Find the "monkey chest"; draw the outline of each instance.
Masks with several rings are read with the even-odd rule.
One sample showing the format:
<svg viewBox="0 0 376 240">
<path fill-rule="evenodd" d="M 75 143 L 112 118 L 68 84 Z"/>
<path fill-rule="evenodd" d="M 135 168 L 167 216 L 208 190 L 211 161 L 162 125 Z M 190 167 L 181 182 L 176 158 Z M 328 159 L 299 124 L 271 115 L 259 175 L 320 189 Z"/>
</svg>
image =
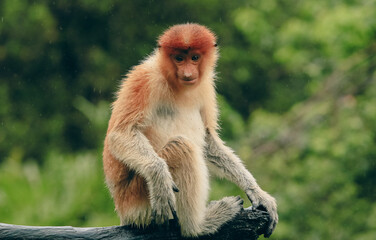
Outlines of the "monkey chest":
<svg viewBox="0 0 376 240">
<path fill-rule="evenodd" d="M 200 148 L 204 145 L 205 129 L 204 125 L 199 109 L 197 108 L 181 108 L 179 109 L 162 105 L 156 108 L 153 114 L 152 120 L 150 123 L 150 129 L 154 136 L 151 136 L 149 140 L 152 140 L 153 144 L 156 149 L 160 149 L 170 140 L 175 137 L 181 136 L 187 138 L 193 144 Z"/>
</svg>

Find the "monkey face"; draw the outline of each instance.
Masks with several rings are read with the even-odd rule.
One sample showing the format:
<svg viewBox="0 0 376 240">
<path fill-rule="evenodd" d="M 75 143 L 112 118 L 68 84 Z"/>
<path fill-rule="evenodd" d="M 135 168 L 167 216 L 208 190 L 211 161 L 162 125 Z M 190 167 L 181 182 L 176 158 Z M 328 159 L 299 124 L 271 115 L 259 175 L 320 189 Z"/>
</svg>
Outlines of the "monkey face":
<svg viewBox="0 0 376 240">
<path fill-rule="evenodd" d="M 179 84 L 186 86 L 190 86 L 198 84 L 200 75 L 199 67 L 201 63 L 202 59 L 201 57 L 202 55 L 200 52 L 196 51 L 184 51 L 177 53 L 170 56 L 172 61 L 176 67 L 176 78 Z"/>
</svg>

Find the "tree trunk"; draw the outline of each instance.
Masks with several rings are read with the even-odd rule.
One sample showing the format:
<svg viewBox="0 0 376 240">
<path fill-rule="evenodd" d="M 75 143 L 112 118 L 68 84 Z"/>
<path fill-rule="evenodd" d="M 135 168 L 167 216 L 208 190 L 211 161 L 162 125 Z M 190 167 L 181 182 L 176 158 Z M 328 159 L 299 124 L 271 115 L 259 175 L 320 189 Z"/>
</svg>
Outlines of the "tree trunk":
<svg viewBox="0 0 376 240">
<path fill-rule="evenodd" d="M 85 228 L 69 227 L 71 226 L 58 227 L 48 226 L 50 227 L 30 226 L 25 226 L 6 224 L 0 223 L 0 239 L 94 239 L 122 239 L 133 240 L 148 239 L 152 240 L 167 239 L 175 240 L 176 239 L 183 239 L 180 234 L 178 225 L 172 220 L 170 220 L 169 227 L 165 226 L 161 227 L 148 227 L 144 229 L 140 229 L 127 226 L 95 227 Z M 259 235 L 263 234 L 269 220 L 269 217 L 267 213 L 262 211 L 247 208 L 237 215 L 234 219 L 223 226 L 216 234 L 209 236 L 204 236 L 194 239 L 233 239 L 240 240 L 245 239 L 249 240 L 258 239 Z"/>
</svg>

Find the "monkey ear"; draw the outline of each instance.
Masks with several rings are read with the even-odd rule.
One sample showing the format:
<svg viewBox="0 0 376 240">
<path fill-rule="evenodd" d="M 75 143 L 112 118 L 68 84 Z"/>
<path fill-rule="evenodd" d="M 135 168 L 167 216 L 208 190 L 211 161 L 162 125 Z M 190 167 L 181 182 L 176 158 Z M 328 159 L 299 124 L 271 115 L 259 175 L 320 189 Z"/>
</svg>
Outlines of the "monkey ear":
<svg viewBox="0 0 376 240">
<path fill-rule="evenodd" d="M 156 46 L 159 48 L 161 48 L 161 45 L 159 44 Z"/>
<path fill-rule="evenodd" d="M 219 45 L 216 43 L 215 42 L 214 47 L 217 47 Z"/>
</svg>

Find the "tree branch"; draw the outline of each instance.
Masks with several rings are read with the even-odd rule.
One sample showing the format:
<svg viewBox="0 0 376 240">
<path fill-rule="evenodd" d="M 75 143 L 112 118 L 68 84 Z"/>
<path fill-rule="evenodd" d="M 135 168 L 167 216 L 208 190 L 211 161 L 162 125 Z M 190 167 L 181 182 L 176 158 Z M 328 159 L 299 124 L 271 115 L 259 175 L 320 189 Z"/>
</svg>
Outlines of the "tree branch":
<svg viewBox="0 0 376 240">
<path fill-rule="evenodd" d="M 67 226 L 61 227 L 51 227 L 29 226 L 13 225 L 0 223 L 0 239 L 86 239 L 119 239 L 138 240 L 142 239 L 149 240 L 169 239 L 174 240 L 183 239 L 180 235 L 179 228 L 176 223 L 170 220 L 169 228 L 165 227 L 148 227 L 144 229 L 139 229 L 128 226 L 95 227 L 85 228 L 80 228 Z M 199 238 L 194 238 L 199 240 L 208 239 L 235 239 L 240 240 L 245 239 L 249 240 L 258 239 L 259 235 L 263 234 L 267 226 L 269 219 L 268 213 L 261 211 L 248 208 L 237 215 L 235 219 L 224 225 L 216 234 L 209 236 L 203 236 Z"/>
</svg>

